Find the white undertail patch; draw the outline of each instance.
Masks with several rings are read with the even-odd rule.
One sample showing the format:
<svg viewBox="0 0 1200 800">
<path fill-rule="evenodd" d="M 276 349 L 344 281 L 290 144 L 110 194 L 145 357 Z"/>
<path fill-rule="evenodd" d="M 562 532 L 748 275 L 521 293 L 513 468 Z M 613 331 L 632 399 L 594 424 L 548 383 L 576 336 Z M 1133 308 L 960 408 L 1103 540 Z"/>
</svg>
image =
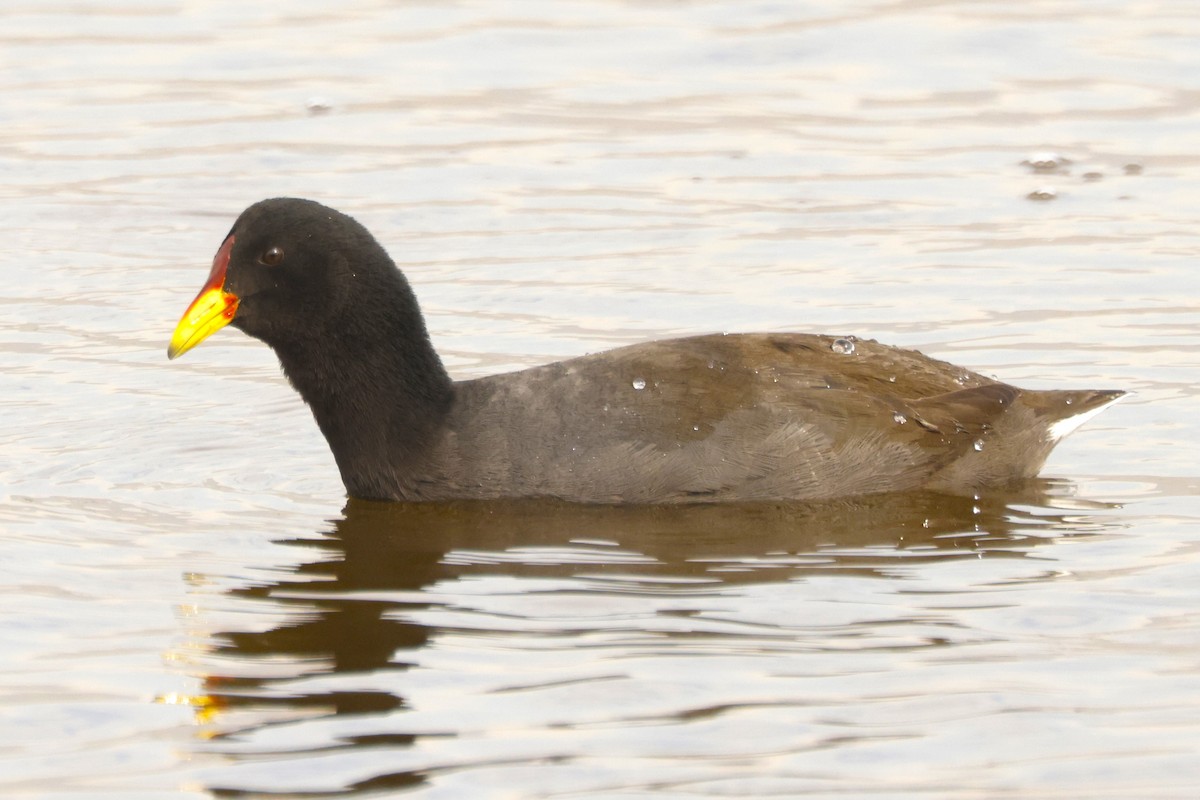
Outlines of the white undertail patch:
<svg viewBox="0 0 1200 800">
<path fill-rule="evenodd" d="M 1049 426 L 1047 434 L 1050 441 L 1057 442 L 1071 433 L 1088 421 L 1129 394 L 1121 394 L 1101 405 L 1076 415 L 1058 421 Z"/>
</svg>

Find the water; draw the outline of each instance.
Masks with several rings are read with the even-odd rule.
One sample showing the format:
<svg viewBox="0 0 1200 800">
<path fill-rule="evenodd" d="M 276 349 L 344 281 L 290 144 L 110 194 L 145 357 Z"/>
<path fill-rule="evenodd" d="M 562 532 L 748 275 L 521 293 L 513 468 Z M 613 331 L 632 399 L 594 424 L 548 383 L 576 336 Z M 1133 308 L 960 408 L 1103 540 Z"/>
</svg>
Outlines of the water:
<svg viewBox="0 0 1200 800">
<path fill-rule="evenodd" d="M 8 797 L 417 796 L 421 797 L 1188 796 L 1200 782 L 1197 419 L 1200 130 L 1194 99 L 1200 21 L 1187 3 L 890 3 L 457 4 L 291 3 L 280 9 L 213 0 L 114 3 L 9 3 L 0 37 L 0 200 L 5 206 L 0 368 L 0 794 Z M 584 509 L 534 503 L 420 509 L 345 502 L 331 455 L 266 348 L 227 330 L 170 364 L 165 343 L 237 213 L 255 199 L 286 194 L 315 197 L 361 218 L 410 275 L 451 372 L 464 378 L 659 337 L 717 330 L 803 330 L 881 339 L 1033 388 L 1118 387 L 1137 392 L 1069 438 L 1047 463 L 1047 481 L 1018 494 L 961 501 L 915 495 L 808 508 Z"/>
</svg>

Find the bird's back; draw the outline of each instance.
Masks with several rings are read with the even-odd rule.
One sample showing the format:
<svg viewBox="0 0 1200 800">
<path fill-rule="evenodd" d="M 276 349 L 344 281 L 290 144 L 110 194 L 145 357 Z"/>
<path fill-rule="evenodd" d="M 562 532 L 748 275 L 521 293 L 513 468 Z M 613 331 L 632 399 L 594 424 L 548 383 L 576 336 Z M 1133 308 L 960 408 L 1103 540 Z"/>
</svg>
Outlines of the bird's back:
<svg viewBox="0 0 1200 800">
<path fill-rule="evenodd" d="M 422 489 L 423 498 L 548 496 L 580 502 L 674 502 L 813 499 L 925 488 L 962 494 L 1034 475 L 1057 440 L 1049 433 L 1056 422 L 1110 403 L 1121 393 L 1023 391 L 924 355 L 863 340 L 799 334 L 740 334 L 701 336 L 635 345 L 540 367 L 456 384 L 456 404 Z"/>
</svg>

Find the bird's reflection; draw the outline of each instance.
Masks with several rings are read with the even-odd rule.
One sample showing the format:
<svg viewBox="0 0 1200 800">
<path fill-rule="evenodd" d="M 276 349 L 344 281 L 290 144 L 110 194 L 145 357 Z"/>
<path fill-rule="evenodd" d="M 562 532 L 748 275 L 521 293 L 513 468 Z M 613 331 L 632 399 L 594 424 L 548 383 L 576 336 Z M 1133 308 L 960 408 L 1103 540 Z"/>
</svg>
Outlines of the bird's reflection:
<svg viewBox="0 0 1200 800">
<path fill-rule="evenodd" d="M 311 556 L 277 580 L 235 587 L 232 600 L 242 605 L 262 603 L 284 621 L 266 629 L 227 630 L 211 636 L 203 674 L 203 725 L 211 746 L 236 754 L 238 738 L 299 718 L 379 714 L 404 709 L 406 699 L 394 690 L 353 688 L 355 673 L 399 672 L 440 633 L 413 613 L 440 602 L 436 588 L 472 576 L 596 579 L 595 592 L 606 591 L 605 577 L 627 585 L 644 581 L 646 591 L 687 593 L 742 583 L 788 581 L 828 572 L 885 577 L 899 565 L 959 555 L 1024 558 L 1041 542 L 1082 531 L 1078 518 L 1088 507 L 1070 498 L 1066 485 L 1040 480 L 1018 493 L 987 500 L 927 494 L 882 495 L 820 505 L 717 505 L 681 507 L 593 507 L 531 501 L 409 505 L 351 500 L 321 539 L 299 537 L 285 543 L 312 549 Z M 424 779 L 419 774 L 401 771 L 373 776 L 336 792 L 345 796 L 409 786 Z M 377 732 L 340 737 L 333 747 L 404 747 L 416 737 L 401 731 Z M 273 795 L 269 790 L 213 786 L 218 796 Z M 343 679 L 305 682 L 316 675 Z M 304 792 L 288 791 L 277 796 L 304 796 Z"/>
</svg>

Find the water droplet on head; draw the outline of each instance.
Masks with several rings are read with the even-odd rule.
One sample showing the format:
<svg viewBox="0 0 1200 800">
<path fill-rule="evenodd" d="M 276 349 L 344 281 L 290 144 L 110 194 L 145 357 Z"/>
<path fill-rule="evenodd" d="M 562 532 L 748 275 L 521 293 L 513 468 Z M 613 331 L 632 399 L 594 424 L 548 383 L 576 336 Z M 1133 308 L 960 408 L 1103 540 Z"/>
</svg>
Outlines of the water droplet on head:
<svg viewBox="0 0 1200 800">
<path fill-rule="evenodd" d="M 701 428 L 697 425 L 693 425 L 693 431 L 697 431 L 697 433 L 700 429 Z"/>
<path fill-rule="evenodd" d="M 1073 399 L 1072 398 L 1068 398 L 1064 401 L 1067 405 L 1071 405 L 1073 403 Z"/>
<path fill-rule="evenodd" d="M 984 442 L 982 439 L 978 439 L 973 442 L 973 447 L 975 451 L 982 451 L 984 448 Z"/>
<path fill-rule="evenodd" d="M 647 385 L 645 380 L 639 377 L 640 378 L 636 378 L 632 381 L 632 385 L 634 389 L 639 391 L 644 389 Z"/>
<path fill-rule="evenodd" d="M 894 375 L 889 377 L 889 382 L 894 383 L 896 382 L 896 375 L 895 377 Z"/>
<path fill-rule="evenodd" d="M 908 421 L 905 415 L 899 412 L 894 412 L 893 417 L 894 421 L 899 424 L 904 424 Z"/>
<path fill-rule="evenodd" d="M 846 338 L 838 338 L 831 343 L 830 347 L 833 352 L 845 355 L 853 354 L 855 350 L 855 345 L 852 339 Z"/>
</svg>

